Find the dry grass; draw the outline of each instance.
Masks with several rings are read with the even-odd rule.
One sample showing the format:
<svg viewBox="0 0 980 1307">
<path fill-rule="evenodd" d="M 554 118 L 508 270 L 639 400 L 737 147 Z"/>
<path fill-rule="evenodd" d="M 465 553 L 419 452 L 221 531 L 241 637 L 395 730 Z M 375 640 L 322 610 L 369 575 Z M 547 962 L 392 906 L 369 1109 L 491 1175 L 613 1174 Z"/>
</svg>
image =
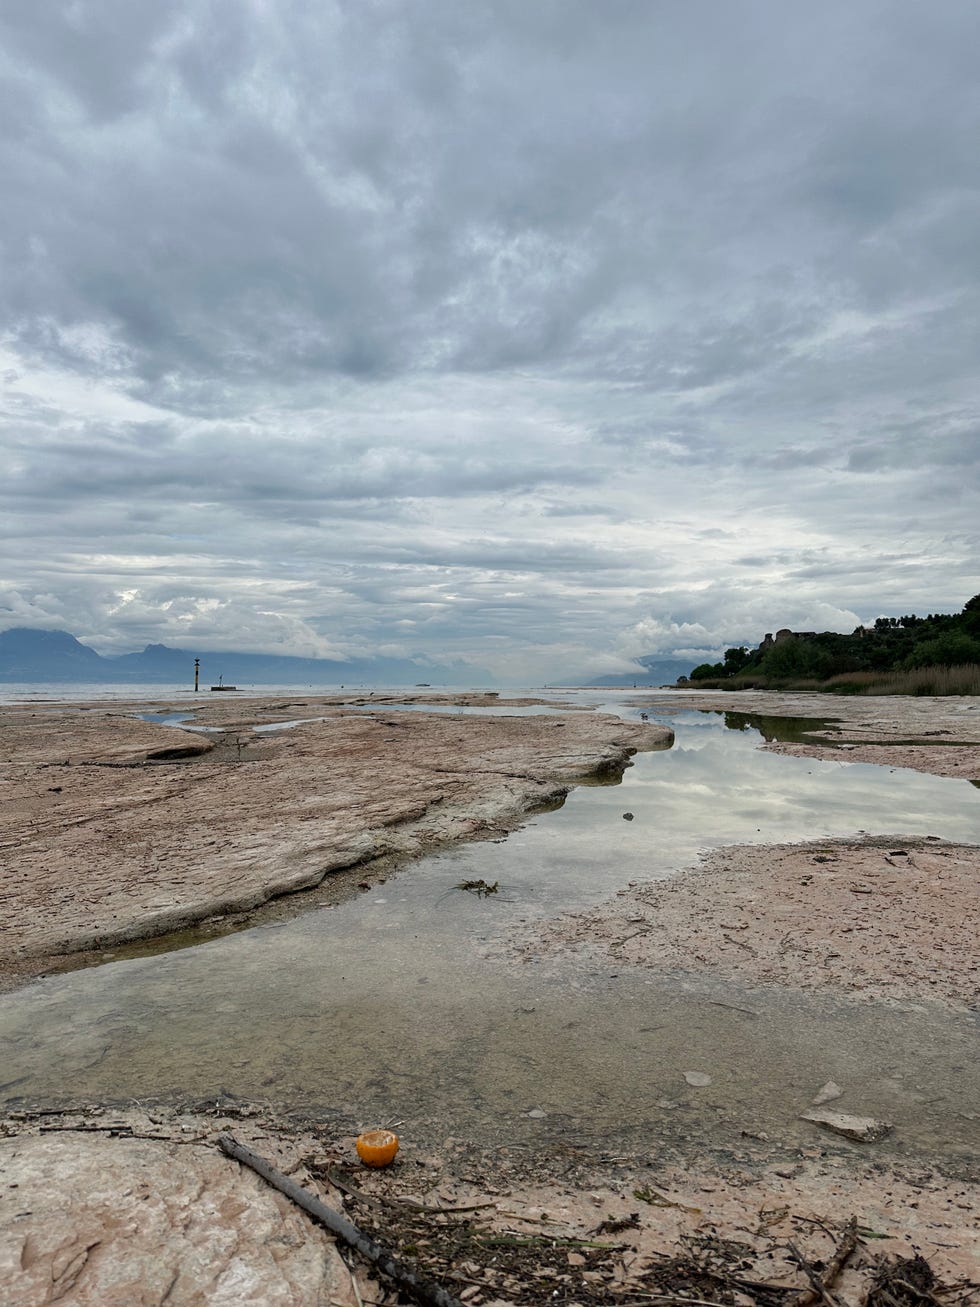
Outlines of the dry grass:
<svg viewBox="0 0 980 1307">
<path fill-rule="evenodd" d="M 820 688 L 828 692 L 880 695 L 945 696 L 980 695 L 980 664 L 964 664 L 956 666 L 928 666 L 905 671 L 848 673 L 835 677 L 821 684 Z"/>
</svg>

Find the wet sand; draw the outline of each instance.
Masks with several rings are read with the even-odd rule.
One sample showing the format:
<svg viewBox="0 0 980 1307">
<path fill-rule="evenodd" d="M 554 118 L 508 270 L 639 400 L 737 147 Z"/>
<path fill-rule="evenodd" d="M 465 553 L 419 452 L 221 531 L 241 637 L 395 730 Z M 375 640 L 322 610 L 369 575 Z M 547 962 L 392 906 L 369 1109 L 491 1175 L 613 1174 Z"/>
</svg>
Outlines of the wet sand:
<svg viewBox="0 0 980 1307">
<path fill-rule="evenodd" d="M 964 1012 L 980 1009 L 980 846 L 946 843 L 923 831 L 912 838 L 875 832 L 859 838 L 716 849 L 671 881 L 626 887 L 610 902 L 591 911 L 559 917 L 523 945 L 524 954 L 586 946 L 628 964 L 661 971 L 688 972 L 813 992 L 833 992 L 865 1002 L 938 1002 Z M 969 780 L 980 780 L 980 705 L 972 699 L 840 697 L 812 693 L 777 695 L 754 692 L 637 696 L 636 703 L 648 711 L 669 712 L 680 708 L 745 714 L 759 720 L 769 751 L 797 756 L 867 762 Z M 784 718 L 818 719 L 823 725 L 807 724 L 805 741 L 775 739 Z"/>
<path fill-rule="evenodd" d="M 601 953 L 616 962 L 662 972 L 706 974 L 747 984 L 840 995 L 861 1002 L 940 1003 L 965 1013 L 980 1010 L 980 893 L 980 848 L 936 840 L 874 836 L 855 840 L 826 839 L 800 844 L 733 846 L 717 850 L 674 879 L 623 889 L 611 903 L 554 920 L 523 945 L 522 954 L 535 956 L 575 948 Z"/>
</svg>

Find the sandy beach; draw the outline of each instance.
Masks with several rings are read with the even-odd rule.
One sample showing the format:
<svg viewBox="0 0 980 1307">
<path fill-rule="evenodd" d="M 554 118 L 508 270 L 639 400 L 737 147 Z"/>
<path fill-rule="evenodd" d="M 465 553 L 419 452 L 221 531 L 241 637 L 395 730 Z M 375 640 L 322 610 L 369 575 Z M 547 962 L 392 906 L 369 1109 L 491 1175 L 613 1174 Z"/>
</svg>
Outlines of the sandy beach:
<svg viewBox="0 0 980 1307">
<path fill-rule="evenodd" d="M 691 1141 L 682 1165 L 658 1153 L 619 1156 L 542 1141 L 542 1150 L 481 1150 L 456 1137 L 422 1156 L 408 1145 L 392 1170 L 354 1169 L 353 1140 L 265 1105 L 227 1102 L 211 1106 L 80 1104 L 76 1111 L 11 1111 L 0 1123 L 0 1273 L 16 1305 L 240 1302 L 361 1304 L 399 1302 L 389 1284 L 344 1260 L 331 1237 L 215 1146 L 229 1130 L 310 1189 L 446 1279 L 466 1304 L 673 1301 L 662 1259 L 686 1257 L 682 1293 L 689 1300 L 734 1302 L 731 1275 L 821 1297 L 799 1260 L 824 1275 L 854 1218 L 857 1243 L 833 1284 L 833 1302 L 863 1304 L 886 1254 L 914 1278 L 916 1255 L 954 1292 L 936 1299 L 927 1286 L 892 1302 L 976 1302 L 978 1178 L 925 1159 L 902 1160 L 815 1125 L 810 1146 L 742 1133 L 724 1159 Z M 247 921 L 251 908 L 281 894 L 351 893 L 377 859 L 413 856 L 451 841 L 504 835 L 539 805 L 557 802 L 575 780 L 623 769 L 633 751 L 670 743 L 662 729 L 585 712 L 522 718 L 453 718 L 372 708 L 366 715 L 322 701 L 208 704 L 195 720 L 217 730 L 205 735 L 132 719 L 133 705 L 7 709 L 1 717 L 6 985 L 77 960 L 88 949 L 213 918 Z M 642 972 L 733 978 L 742 986 L 835 996 L 847 1002 L 971 1014 L 977 1010 L 978 847 L 930 839 L 927 830 L 897 843 L 886 831 L 845 839 L 719 849 L 668 881 L 625 886 L 607 903 L 532 925 L 513 939 L 513 958 L 578 951 Z M 767 749 L 980 779 L 980 705 L 969 700 L 839 699 L 810 695 L 637 695 L 634 705 L 650 713 L 698 709 L 828 721 L 802 742 L 769 740 Z M 849 1110 L 847 1096 L 813 1083 L 825 1110 Z M 305 716 L 318 719 L 283 732 L 257 733 L 256 726 Z M 976 1119 L 950 1122 L 966 1138 Z"/>
</svg>

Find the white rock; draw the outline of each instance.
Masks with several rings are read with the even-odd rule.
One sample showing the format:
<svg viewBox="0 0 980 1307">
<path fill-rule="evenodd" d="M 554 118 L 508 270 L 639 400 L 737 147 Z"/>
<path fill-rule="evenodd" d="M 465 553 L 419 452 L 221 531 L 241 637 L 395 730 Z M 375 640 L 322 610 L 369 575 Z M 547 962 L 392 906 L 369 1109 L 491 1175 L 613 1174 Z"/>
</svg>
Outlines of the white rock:
<svg viewBox="0 0 980 1307">
<path fill-rule="evenodd" d="M 708 1087 L 712 1082 L 712 1077 L 705 1073 L 697 1071 L 689 1071 L 684 1073 L 684 1078 L 688 1085 L 694 1087 Z"/>
<path fill-rule="evenodd" d="M 0 1281 L 5 1307 L 34 1307 L 57 1300 L 78 1307 L 123 1307 L 202 1303 L 228 1305 L 250 1302 L 276 1307 L 325 1302 L 352 1303 L 349 1274 L 330 1236 L 258 1177 L 210 1148 L 143 1140 L 94 1138 L 65 1132 L 56 1137 L 20 1136 L 0 1140 Z"/>
<path fill-rule="evenodd" d="M 875 1142 L 890 1134 L 894 1127 L 890 1124 L 866 1117 L 859 1117 L 815 1108 L 802 1114 L 801 1119 L 809 1121 L 848 1138 L 861 1142 Z"/>
</svg>

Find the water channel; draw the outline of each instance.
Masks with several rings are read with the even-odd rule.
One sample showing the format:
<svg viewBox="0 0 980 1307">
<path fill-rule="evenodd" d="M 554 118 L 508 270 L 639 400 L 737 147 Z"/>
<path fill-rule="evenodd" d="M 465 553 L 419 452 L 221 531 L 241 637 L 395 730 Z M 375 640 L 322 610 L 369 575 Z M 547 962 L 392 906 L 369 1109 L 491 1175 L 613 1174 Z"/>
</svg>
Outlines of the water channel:
<svg viewBox="0 0 980 1307">
<path fill-rule="evenodd" d="M 609 961 L 550 954 L 517 961 L 511 944 L 531 937 L 536 920 L 607 899 L 626 883 L 676 874 L 709 847 L 864 833 L 931 835 L 980 843 L 980 790 L 965 782 L 861 763 L 793 758 L 762 752 L 759 730 L 722 714 L 686 711 L 665 718 L 677 733 L 673 749 L 638 756 L 619 785 L 577 787 L 560 810 L 538 814 L 507 840 L 469 844 L 414 863 L 351 901 L 155 956 L 116 956 L 104 965 L 38 980 L 0 1000 L 0 1097 L 8 1103 L 248 1098 L 359 1126 L 400 1119 L 404 1133 L 433 1142 L 452 1133 L 491 1143 L 528 1144 L 554 1133 L 608 1147 L 639 1148 L 652 1136 L 724 1147 L 744 1130 L 812 1144 L 814 1128 L 796 1119 L 818 1087 L 830 1078 L 847 1087 L 847 1108 L 896 1122 L 895 1150 L 962 1161 L 977 1143 L 974 1111 L 980 1096 L 975 1019 L 926 1004 L 872 1005 L 677 975 L 660 976 Z M 454 888 L 461 880 L 499 881 L 499 893 L 482 899 Z M 683 1077 L 691 1069 L 711 1075 L 711 1086 L 692 1090 Z M 624 696 L 612 707 L 631 717 Z"/>
</svg>

